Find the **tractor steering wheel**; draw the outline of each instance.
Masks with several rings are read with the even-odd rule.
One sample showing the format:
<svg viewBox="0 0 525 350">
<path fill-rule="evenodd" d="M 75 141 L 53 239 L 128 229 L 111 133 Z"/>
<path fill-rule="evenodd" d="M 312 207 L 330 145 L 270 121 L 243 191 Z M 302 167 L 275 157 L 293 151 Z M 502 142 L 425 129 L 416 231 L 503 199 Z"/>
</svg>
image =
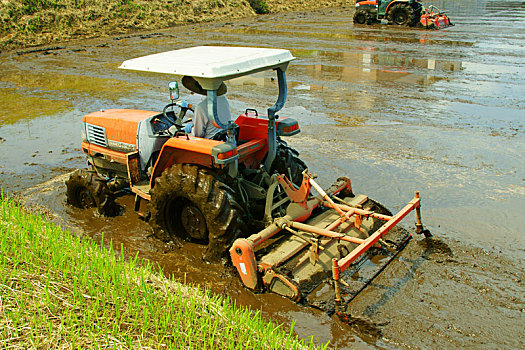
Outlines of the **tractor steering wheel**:
<svg viewBox="0 0 525 350">
<path fill-rule="evenodd" d="M 182 122 L 185 116 L 187 111 L 189 110 L 193 111 L 193 105 L 186 102 L 186 101 L 181 100 L 174 102 L 170 103 L 165 106 L 162 113 L 164 117 L 172 126 L 167 129 L 166 131 L 173 136 L 174 136 L 183 129 L 183 124 Z M 180 111 L 178 117 L 174 121 L 168 114 L 167 109 L 174 106 L 179 107 Z M 172 130 L 174 125 L 177 130 Z M 176 114 L 173 112 L 174 116 Z"/>
<path fill-rule="evenodd" d="M 185 108 L 178 105 L 177 102 L 173 102 L 168 104 L 163 108 L 163 115 L 167 121 L 174 125 L 179 131 L 182 127 L 182 121 L 186 113 L 189 108 Z M 168 116 L 167 111 L 167 109 L 175 106 L 180 108 L 180 112 L 178 118 L 175 120 Z"/>
</svg>

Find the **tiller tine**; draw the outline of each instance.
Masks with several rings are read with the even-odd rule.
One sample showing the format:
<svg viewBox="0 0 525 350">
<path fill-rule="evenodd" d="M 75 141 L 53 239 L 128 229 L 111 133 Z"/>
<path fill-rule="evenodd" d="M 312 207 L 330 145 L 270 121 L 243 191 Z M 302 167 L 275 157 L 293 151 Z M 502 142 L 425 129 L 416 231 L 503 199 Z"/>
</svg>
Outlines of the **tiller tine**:
<svg viewBox="0 0 525 350">
<path fill-rule="evenodd" d="M 232 261 L 238 271 L 244 285 L 253 290 L 260 291 L 267 290 L 287 297 L 296 301 L 303 301 L 313 306 L 329 311 L 334 311 L 336 306 L 344 305 L 351 300 L 371 282 L 406 245 L 411 236 L 407 230 L 394 227 L 415 208 L 417 221 L 416 225 L 417 231 L 427 234 L 421 223 L 419 192 L 401 211 L 393 215 L 380 204 L 364 195 L 353 196 L 350 179 L 341 178 L 325 192 L 309 175 L 305 173 L 301 188 L 294 188 L 282 175 L 278 180 L 290 199 L 285 216 L 277 218 L 263 230 L 245 239 L 237 239 L 230 250 Z M 310 195 L 310 186 L 318 192 L 317 196 Z M 306 188 L 308 193 L 304 195 Z"/>
</svg>

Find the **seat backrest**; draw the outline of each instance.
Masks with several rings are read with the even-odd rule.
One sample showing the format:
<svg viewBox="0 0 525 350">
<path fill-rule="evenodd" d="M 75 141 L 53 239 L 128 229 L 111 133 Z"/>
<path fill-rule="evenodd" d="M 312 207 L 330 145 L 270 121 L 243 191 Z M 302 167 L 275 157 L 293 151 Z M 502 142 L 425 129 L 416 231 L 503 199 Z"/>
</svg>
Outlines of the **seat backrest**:
<svg viewBox="0 0 525 350">
<path fill-rule="evenodd" d="M 226 142 L 227 140 L 227 129 L 223 129 L 216 133 L 212 139 L 217 141 L 221 141 Z M 233 122 L 234 128 L 234 132 L 236 143 L 238 143 L 239 135 L 239 131 L 240 129 L 238 125 L 234 123 Z"/>
</svg>

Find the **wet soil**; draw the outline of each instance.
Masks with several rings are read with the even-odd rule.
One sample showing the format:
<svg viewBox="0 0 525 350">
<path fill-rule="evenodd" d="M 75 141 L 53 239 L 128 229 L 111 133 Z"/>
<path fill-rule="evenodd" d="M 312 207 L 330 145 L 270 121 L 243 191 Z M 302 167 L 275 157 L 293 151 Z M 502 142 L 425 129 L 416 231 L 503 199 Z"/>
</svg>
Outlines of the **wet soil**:
<svg viewBox="0 0 525 350">
<path fill-rule="evenodd" d="M 525 218 L 523 214 L 525 206 L 525 82 L 525 9 L 521 1 L 449 1 L 433 2 L 448 11 L 456 26 L 439 32 L 384 26 L 352 26 L 353 8 L 340 8 L 300 13 L 279 14 L 223 23 L 199 25 L 127 36 L 85 40 L 35 52 L 23 51 L 0 54 L 0 187 L 23 197 L 27 207 L 41 211 L 75 231 L 111 245 L 129 257 L 137 253 L 161 265 L 165 273 L 187 282 L 203 285 L 288 327 L 295 321 L 294 332 L 305 338 L 314 335 L 319 343 L 330 342 L 339 348 L 525 348 Z M 65 181 L 70 172 L 87 164 L 80 151 L 79 121 L 83 114 L 104 108 L 129 108 L 159 110 L 168 102 L 167 83 L 171 76 L 117 70 L 123 60 L 142 55 L 201 44 L 258 46 L 288 48 L 297 58 L 286 73 L 289 81 L 288 101 L 280 115 L 298 118 L 303 132 L 286 141 L 297 150 L 325 188 L 341 175 L 351 176 L 355 191 L 376 199 L 394 211 L 401 209 L 417 190 L 421 191 L 423 221 L 434 234 L 434 239 L 415 238 L 400 255 L 348 308 L 354 318 L 350 326 L 327 314 L 271 294 L 253 294 L 242 287 L 234 271 L 220 264 L 206 264 L 200 259 L 205 248 L 197 245 L 167 245 L 151 237 L 152 229 L 133 213 L 133 197 L 125 196 L 118 200 L 125 210 L 122 216 L 104 219 L 91 210 L 81 211 L 65 205 Z M 229 84 L 228 97 L 235 114 L 249 107 L 263 110 L 273 103 L 277 94 L 275 83 L 265 75 Z M 183 96 L 191 103 L 200 99 L 182 90 Z M 410 230 L 414 218 L 409 216 L 403 225 Z"/>
</svg>

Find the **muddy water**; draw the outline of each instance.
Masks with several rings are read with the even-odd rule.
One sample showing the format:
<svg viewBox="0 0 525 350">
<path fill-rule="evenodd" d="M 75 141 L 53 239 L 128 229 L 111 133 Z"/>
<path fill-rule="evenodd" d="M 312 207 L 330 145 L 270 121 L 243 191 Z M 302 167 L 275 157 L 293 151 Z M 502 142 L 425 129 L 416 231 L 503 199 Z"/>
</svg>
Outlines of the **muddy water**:
<svg viewBox="0 0 525 350">
<path fill-rule="evenodd" d="M 188 27 L 131 36 L 74 42 L 36 52 L 22 51 L 0 54 L 0 186 L 23 196 L 28 206 L 45 212 L 73 230 L 113 244 L 116 250 L 132 256 L 136 253 L 161 265 L 166 273 L 191 283 L 209 286 L 214 292 L 234 298 L 238 304 L 261 310 L 264 316 L 289 326 L 295 321 L 295 332 L 305 338 L 314 335 L 319 343 L 330 341 L 339 348 L 453 348 L 457 347 L 512 348 L 525 347 L 525 215 L 525 67 L 525 9 L 521 1 L 434 1 L 437 6 L 447 9 L 456 26 L 443 31 L 426 31 L 385 26 L 357 27 L 352 26 L 352 7 L 291 14 L 274 15 L 240 21 Z M 219 265 L 205 265 L 201 260 L 201 246 L 168 246 L 150 237 L 151 229 L 133 214 L 131 195 L 119 199 L 125 210 L 122 216 L 110 219 L 97 217 L 93 211 L 78 211 L 65 205 L 65 174 L 87 163 L 80 155 L 79 119 L 82 114 L 105 108 L 161 109 L 168 101 L 168 76 L 117 70 L 122 60 L 146 54 L 201 44 L 261 46 L 287 48 L 298 58 L 288 69 L 289 99 L 281 114 L 298 118 L 303 132 L 289 140 L 325 187 L 341 174 L 351 176 L 356 192 L 369 194 L 393 210 L 399 210 L 418 190 L 422 192 L 424 222 L 435 235 L 435 240 L 414 240 L 398 259 L 350 307 L 357 320 L 351 327 L 326 314 L 273 295 L 253 295 L 241 286 L 234 272 Z M 258 76 L 248 80 L 229 83 L 229 100 L 236 113 L 249 106 L 262 109 L 275 101 L 276 87 L 267 76 Z M 185 99 L 195 103 L 199 98 L 189 95 Z M 405 220 L 408 228 L 414 218 Z"/>
</svg>

